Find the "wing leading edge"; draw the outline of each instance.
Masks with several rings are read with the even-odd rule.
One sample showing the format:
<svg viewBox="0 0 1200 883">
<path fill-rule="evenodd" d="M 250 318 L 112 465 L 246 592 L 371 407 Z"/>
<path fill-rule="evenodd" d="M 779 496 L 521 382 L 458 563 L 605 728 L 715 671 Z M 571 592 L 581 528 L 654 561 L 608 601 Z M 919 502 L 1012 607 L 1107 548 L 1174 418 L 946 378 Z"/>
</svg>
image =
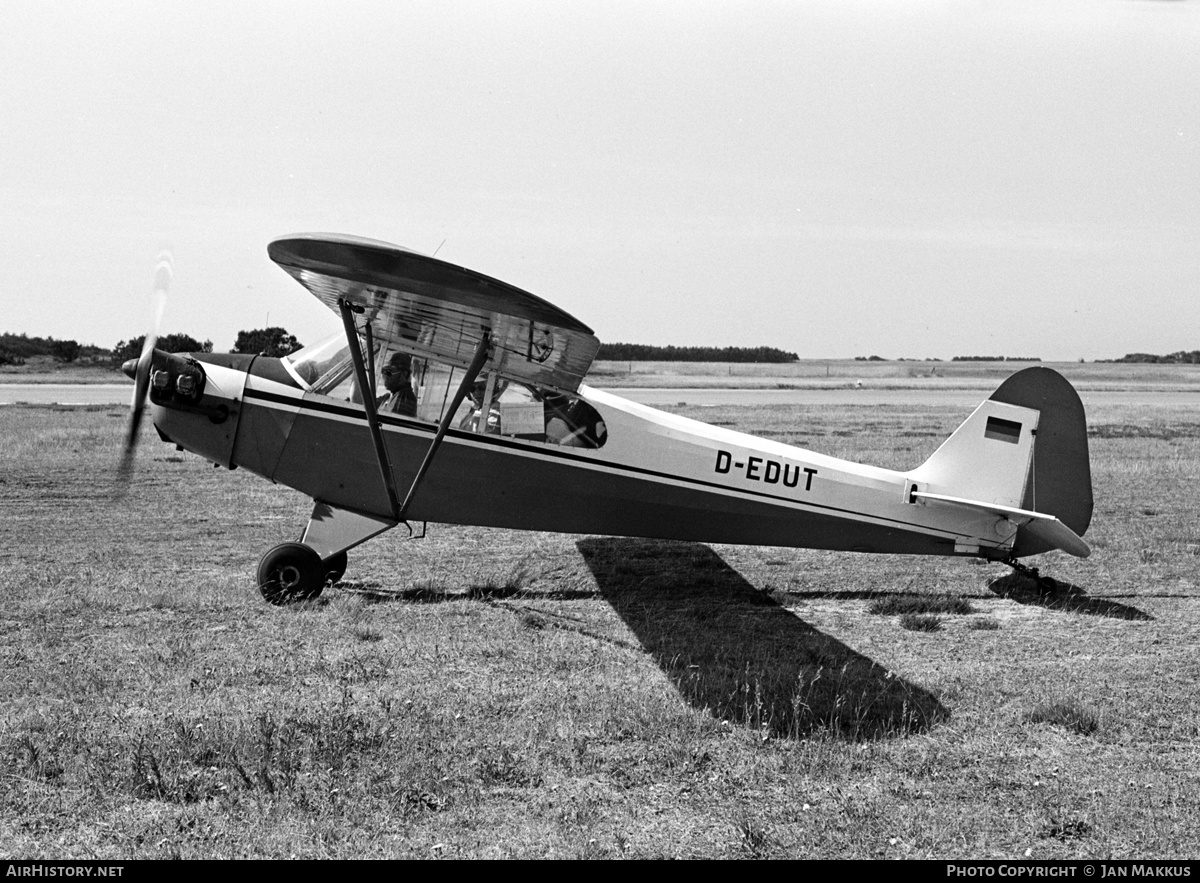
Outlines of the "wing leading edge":
<svg viewBox="0 0 1200 883">
<path fill-rule="evenodd" d="M 591 329 L 557 307 L 525 291 L 479 273 L 382 242 L 352 237 L 323 234 L 302 234 L 276 240 L 268 245 L 268 256 L 337 314 L 340 300 L 352 303 L 371 324 L 374 337 L 402 350 L 466 368 L 484 336 L 491 334 L 494 346 L 485 368 L 521 382 L 575 392 L 591 364 L 600 345 Z"/>
</svg>

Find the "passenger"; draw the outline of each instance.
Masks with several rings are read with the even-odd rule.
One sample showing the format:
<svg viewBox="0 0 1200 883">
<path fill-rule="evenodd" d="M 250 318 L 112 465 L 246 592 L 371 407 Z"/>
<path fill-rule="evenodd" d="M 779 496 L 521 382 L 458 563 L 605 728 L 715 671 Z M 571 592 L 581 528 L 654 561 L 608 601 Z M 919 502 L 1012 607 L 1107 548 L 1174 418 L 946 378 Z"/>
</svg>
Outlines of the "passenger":
<svg viewBox="0 0 1200 883">
<path fill-rule="evenodd" d="M 566 446 L 584 446 L 577 428 L 571 422 L 567 414 L 572 400 L 564 394 L 548 390 L 542 391 L 544 411 L 546 442 Z"/>
<path fill-rule="evenodd" d="M 498 405 L 498 401 L 508 384 L 507 380 L 498 377 L 493 390 L 493 396 L 487 419 L 483 429 L 480 428 L 484 399 L 486 395 L 487 378 L 478 379 L 466 398 L 467 411 L 458 428 L 475 433 L 483 432 L 497 434 L 501 432 L 501 415 Z"/>
<path fill-rule="evenodd" d="M 384 385 L 388 393 L 377 400 L 377 408 L 378 412 L 399 414 L 405 416 L 415 416 L 417 403 L 416 396 L 412 388 L 411 373 L 411 355 L 401 352 L 392 353 L 387 365 L 381 371 Z"/>
<path fill-rule="evenodd" d="M 568 447 L 599 448 L 606 442 L 607 430 L 605 424 L 597 411 L 581 399 L 574 399 L 559 393 L 546 392 L 543 399 L 545 408 L 546 430 L 546 441 Z"/>
</svg>

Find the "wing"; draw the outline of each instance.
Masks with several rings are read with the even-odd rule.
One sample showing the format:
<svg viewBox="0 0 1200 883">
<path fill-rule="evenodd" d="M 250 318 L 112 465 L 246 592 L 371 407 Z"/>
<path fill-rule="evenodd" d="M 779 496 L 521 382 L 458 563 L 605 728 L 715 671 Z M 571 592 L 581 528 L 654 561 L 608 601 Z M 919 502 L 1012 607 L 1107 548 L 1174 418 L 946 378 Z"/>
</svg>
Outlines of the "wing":
<svg viewBox="0 0 1200 883">
<path fill-rule="evenodd" d="M 336 313 L 341 299 L 356 306 L 371 325 L 373 336 L 402 350 L 465 368 L 469 364 L 481 339 L 490 332 L 495 345 L 485 368 L 519 381 L 574 393 L 591 364 L 600 345 L 592 330 L 552 304 L 497 279 L 386 243 L 361 238 L 321 234 L 302 234 L 273 241 L 268 248 L 269 257 Z"/>
</svg>

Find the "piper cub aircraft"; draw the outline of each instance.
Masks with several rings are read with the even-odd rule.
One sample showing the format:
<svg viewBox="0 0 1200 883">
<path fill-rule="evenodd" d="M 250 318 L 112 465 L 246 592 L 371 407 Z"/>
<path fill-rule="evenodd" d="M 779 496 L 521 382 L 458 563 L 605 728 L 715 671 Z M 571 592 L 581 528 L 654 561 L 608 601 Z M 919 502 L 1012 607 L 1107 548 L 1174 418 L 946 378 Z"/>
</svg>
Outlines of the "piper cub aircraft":
<svg viewBox="0 0 1200 883">
<path fill-rule="evenodd" d="M 258 584 L 266 600 L 278 604 L 314 597 L 346 571 L 348 550 L 400 524 L 421 521 L 533 530 L 869 552 L 979 557 L 1024 569 L 1017 559 L 1056 549 L 1082 557 L 1093 505 L 1086 427 L 1081 401 L 1069 382 L 1052 370 L 1035 366 L 1012 375 L 921 465 L 907 473 L 858 464 L 644 407 L 582 384 L 600 344 L 590 329 L 552 304 L 494 278 L 385 243 L 338 235 L 297 235 L 270 243 L 269 257 L 342 318 L 342 333 L 280 359 L 240 354 L 169 354 L 156 349 L 150 336 L 141 357 L 123 367 L 137 382 L 123 472 L 127 477 L 145 397 L 159 437 L 230 469 L 239 467 L 312 496 L 315 506 L 300 539 L 267 550 L 258 564 Z"/>
</svg>

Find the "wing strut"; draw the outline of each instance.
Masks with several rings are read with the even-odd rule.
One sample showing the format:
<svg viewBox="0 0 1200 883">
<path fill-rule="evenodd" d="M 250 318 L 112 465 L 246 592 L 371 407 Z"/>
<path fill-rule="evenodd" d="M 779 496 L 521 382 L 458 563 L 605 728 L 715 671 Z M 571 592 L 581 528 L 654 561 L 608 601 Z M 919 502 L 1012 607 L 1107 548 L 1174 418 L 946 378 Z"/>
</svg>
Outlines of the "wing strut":
<svg viewBox="0 0 1200 883">
<path fill-rule="evenodd" d="M 415 476 L 403 503 L 397 511 L 396 518 L 402 521 L 420 484 L 445 436 L 450 423 L 466 395 L 471 388 L 482 369 L 489 355 L 492 344 L 490 332 L 486 332 L 482 337 L 471 362 L 451 402 L 445 411 L 439 424 L 436 435 Z"/>
<path fill-rule="evenodd" d="M 395 521 L 401 520 L 399 503 L 393 475 L 380 428 L 373 389 L 364 361 L 353 316 L 356 307 L 346 300 L 338 300 L 356 377 L 362 394 L 363 402 L 381 475 Z"/>
<path fill-rule="evenodd" d="M 372 328 L 371 322 L 367 322 L 364 328 L 366 348 L 366 371 L 371 383 L 370 391 L 372 399 L 378 396 L 376 384 L 376 374 L 374 358 L 374 346 Z"/>
</svg>

